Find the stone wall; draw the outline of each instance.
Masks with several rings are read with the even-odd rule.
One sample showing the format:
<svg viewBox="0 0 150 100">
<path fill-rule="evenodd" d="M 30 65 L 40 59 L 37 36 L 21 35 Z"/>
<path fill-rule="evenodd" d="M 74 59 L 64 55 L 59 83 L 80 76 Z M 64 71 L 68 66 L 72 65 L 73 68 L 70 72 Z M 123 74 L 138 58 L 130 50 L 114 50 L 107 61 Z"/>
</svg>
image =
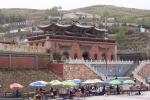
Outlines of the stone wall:
<svg viewBox="0 0 150 100">
<path fill-rule="evenodd" d="M 22 91 L 30 91 L 34 90 L 28 85 L 32 82 L 39 80 L 41 80 L 49 82 L 52 80 L 58 80 L 56 79 L 60 80 L 60 78 L 55 74 L 49 70 L 45 69 L 38 69 L 40 70 L 36 69 L 1 69 L 0 72 L 0 85 L 2 86 L 1 89 L 3 89 L 5 91 L 15 91 L 9 88 L 9 86 L 10 84 L 15 83 L 16 83 L 16 82 L 21 84 L 25 87 L 22 89 L 20 90 Z"/>
<path fill-rule="evenodd" d="M 64 79 L 80 79 L 84 80 L 89 79 L 94 79 L 99 78 L 97 74 L 95 73 L 90 69 L 83 64 L 64 64 Z"/>
<path fill-rule="evenodd" d="M 144 66 L 138 73 L 138 75 L 144 77 L 142 78 L 149 77 L 150 75 L 150 64 L 148 64 Z"/>
</svg>

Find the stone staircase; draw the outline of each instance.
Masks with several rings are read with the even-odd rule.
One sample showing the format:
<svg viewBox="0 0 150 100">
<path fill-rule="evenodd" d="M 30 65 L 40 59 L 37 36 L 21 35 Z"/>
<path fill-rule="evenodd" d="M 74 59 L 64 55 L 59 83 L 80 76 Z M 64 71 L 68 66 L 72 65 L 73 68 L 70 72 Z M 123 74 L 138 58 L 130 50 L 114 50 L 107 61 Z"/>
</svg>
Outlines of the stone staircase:
<svg viewBox="0 0 150 100">
<path fill-rule="evenodd" d="M 71 64 L 83 64 L 96 74 L 100 77 L 102 78 L 100 79 L 104 79 L 102 80 L 106 79 L 105 75 L 99 72 L 98 71 L 98 70 L 91 66 L 91 63 L 92 61 L 85 60 L 81 59 L 82 60 L 77 59 L 73 60 L 69 59 L 71 60 L 66 60 L 66 63 Z"/>
<path fill-rule="evenodd" d="M 139 66 L 137 64 L 133 64 L 129 70 L 128 68 L 128 72 L 127 70 L 124 76 L 126 76 L 130 77 L 133 73 L 132 72 Z"/>
<path fill-rule="evenodd" d="M 148 85 L 145 80 L 142 76 L 138 75 L 138 72 L 148 64 L 150 64 L 150 63 L 149 59 L 148 61 L 141 61 L 138 67 L 136 68 L 135 69 L 132 73 L 136 79 L 140 82 L 142 82 L 147 85 Z"/>
<path fill-rule="evenodd" d="M 98 67 L 91 66 L 94 65 L 106 65 L 106 62 L 105 61 L 97 60 L 85 60 L 87 61 L 83 60 L 77 60 L 79 59 L 75 60 L 70 60 L 72 59 L 65 61 L 70 64 L 83 64 L 87 66 L 85 67 L 87 67 L 95 73 L 104 80 L 106 79 L 106 78 L 105 74 L 98 70 Z M 112 65 L 118 64 L 119 65 L 123 64 L 124 65 L 129 65 L 127 64 L 132 65 L 133 63 L 133 61 L 108 61 L 107 64 Z"/>
<path fill-rule="evenodd" d="M 85 61 L 84 64 L 94 72 L 104 80 L 106 79 L 106 77 L 103 73 L 99 72 L 96 68 L 91 66 L 89 63 Z"/>
</svg>

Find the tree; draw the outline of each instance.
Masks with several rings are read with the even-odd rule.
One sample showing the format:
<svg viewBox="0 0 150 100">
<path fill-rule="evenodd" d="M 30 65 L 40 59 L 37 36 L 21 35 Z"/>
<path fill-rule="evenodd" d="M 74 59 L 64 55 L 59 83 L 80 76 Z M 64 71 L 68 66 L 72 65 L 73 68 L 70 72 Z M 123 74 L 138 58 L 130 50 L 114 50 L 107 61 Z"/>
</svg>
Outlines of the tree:
<svg viewBox="0 0 150 100">
<path fill-rule="evenodd" d="M 100 14 L 102 19 L 105 23 L 105 27 L 107 27 L 107 19 L 109 15 L 109 12 L 107 10 L 103 10 L 101 14 Z"/>
<path fill-rule="evenodd" d="M 0 11 L 0 24 L 4 24 L 5 22 L 5 16 L 1 10 Z"/>
<path fill-rule="evenodd" d="M 109 16 L 109 12 L 107 10 L 103 10 L 101 14 L 102 19 L 103 18 L 107 18 Z"/>
<path fill-rule="evenodd" d="M 48 9 L 45 11 L 46 15 L 47 15 L 50 16 L 48 15 L 53 16 L 60 15 L 60 12 L 58 12 L 62 9 L 61 6 L 57 7 L 55 7 L 57 6 L 53 7 L 49 9 Z"/>
<path fill-rule="evenodd" d="M 137 24 L 145 26 L 150 27 L 150 19 L 140 19 L 142 20 L 137 20 L 136 24 L 137 22 Z"/>
<path fill-rule="evenodd" d="M 118 43 L 122 43 L 120 42 L 124 41 L 127 31 L 128 30 L 124 27 L 120 27 L 117 32 L 116 35 L 116 37 L 115 38 Z"/>
</svg>

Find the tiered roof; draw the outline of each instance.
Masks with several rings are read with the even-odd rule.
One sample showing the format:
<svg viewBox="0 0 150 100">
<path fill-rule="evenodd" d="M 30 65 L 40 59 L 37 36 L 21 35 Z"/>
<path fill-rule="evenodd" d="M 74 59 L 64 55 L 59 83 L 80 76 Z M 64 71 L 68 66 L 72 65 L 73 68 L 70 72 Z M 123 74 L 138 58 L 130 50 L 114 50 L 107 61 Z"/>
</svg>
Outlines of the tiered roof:
<svg viewBox="0 0 150 100">
<path fill-rule="evenodd" d="M 41 39 L 39 38 L 43 39 L 48 36 L 50 37 L 48 38 L 59 39 L 76 40 L 77 40 L 94 41 L 106 42 L 104 41 L 112 42 L 116 42 L 113 40 L 107 39 L 106 41 L 105 36 L 105 35 L 108 31 L 105 29 L 101 29 L 93 26 L 83 25 L 78 24 L 64 25 L 56 23 L 53 23 L 53 24 L 42 26 L 37 27 L 43 31 L 43 33 L 39 34 L 33 34 L 35 35 L 31 34 L 26 37 L 29 39 L 30 42 L 30 40 Z"/>
</svg>

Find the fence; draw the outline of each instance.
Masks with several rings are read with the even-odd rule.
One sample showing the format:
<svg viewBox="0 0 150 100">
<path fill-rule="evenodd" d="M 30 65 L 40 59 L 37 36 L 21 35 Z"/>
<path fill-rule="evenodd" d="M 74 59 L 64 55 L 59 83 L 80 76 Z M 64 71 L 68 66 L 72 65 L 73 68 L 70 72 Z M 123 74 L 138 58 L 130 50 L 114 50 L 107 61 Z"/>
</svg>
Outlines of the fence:
<svg viewBox="0 0 150 100">
<path fill-rule="evenodd" d="M 74 64 L 84 64 L 86 62 L 88 64 L 106 64 L 106 61 L 98 60 L 90 60 L 76 59 L 70 59 L 65 61 L 67 62 L 65 63 Z M 135 62 L 133 61 L 107 61 L 107 64 L 132 64 Z"/>
</svg>

